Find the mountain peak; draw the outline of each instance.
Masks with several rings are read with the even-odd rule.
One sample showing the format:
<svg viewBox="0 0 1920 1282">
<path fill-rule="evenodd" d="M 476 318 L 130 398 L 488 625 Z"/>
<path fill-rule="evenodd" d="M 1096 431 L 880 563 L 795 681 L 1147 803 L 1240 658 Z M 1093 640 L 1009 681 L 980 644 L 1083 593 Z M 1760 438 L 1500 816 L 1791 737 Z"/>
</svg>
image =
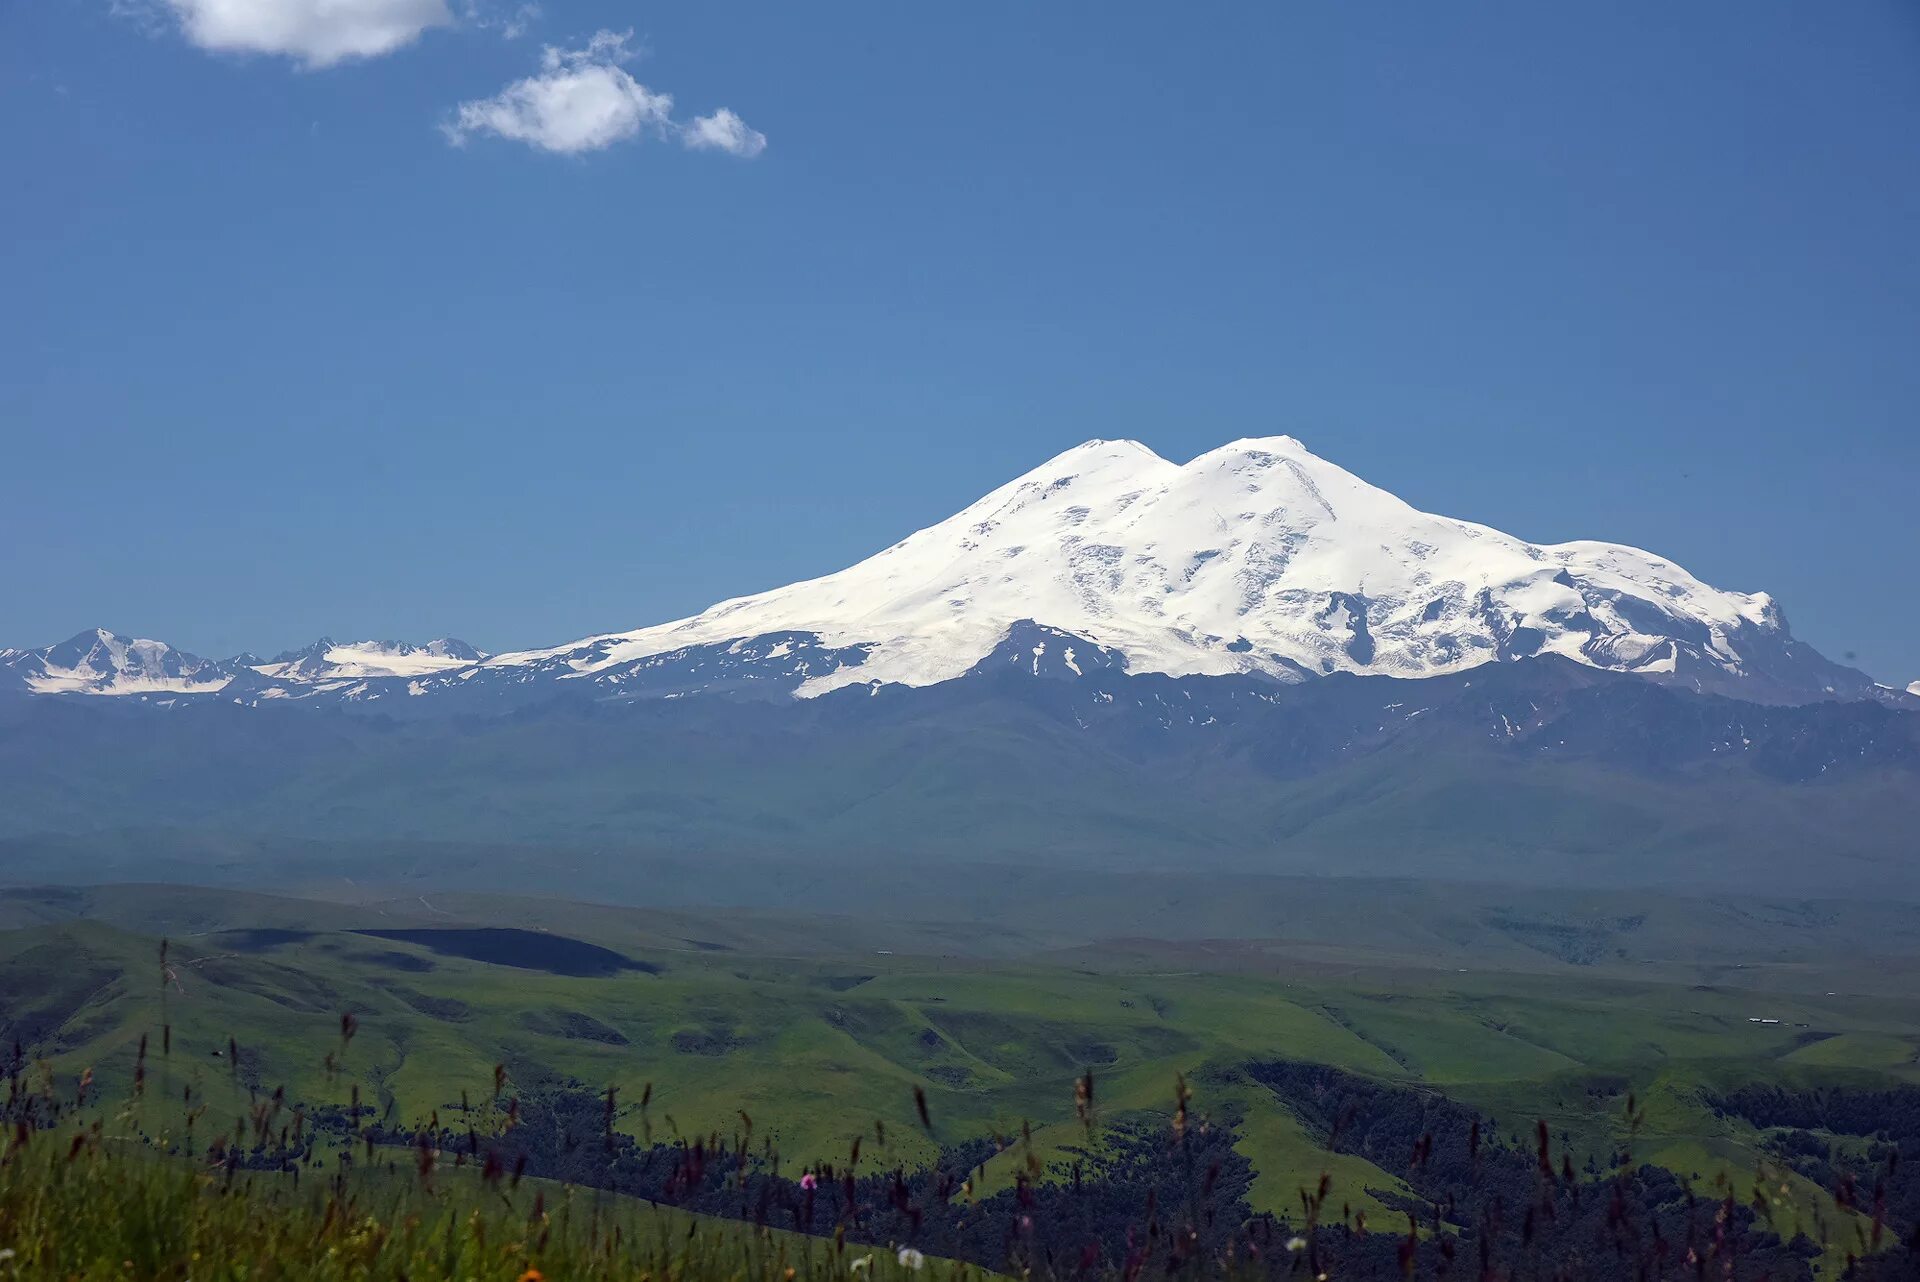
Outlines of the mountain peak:
<svg viewBox="0 0 1920 1282">
<path fill-rule="evenodd" d="M 451 637 L 441 637 L 430 641 L 420 648 L 427 653 L 438 657 L 470 662 L 482 660 L 488 655 L 465 641 Z"/>
<path fill-rule="evenodd" d="M 93 627 L 80 631 L 54 647 L 62 649 L 72 648 L 84 651 L 91 647 L 123 648 L 137 645 L 156 646 L 164 643 L 124 635 L 103 627 Z"/>
<path fill-rule="evenodd" d="M 1131 438 L 1091 438 L 1061 452 L 1031 471 L 1028 475 L 1091 459 L 1167 464 L 1177 467 L 1145 443 Z M 1253 454 L 1270 454 L 1309 458 L 1322 463 L 1326 462 L 1312 454 L 1300 440 L 1290 435 L 1276 435 L 1240 438 L 1204 452 L 1184 466 L 1189 466 L 1208 456 Z"/>
<path fill-rule="evenodd" d="M 865 659 L 810 674 L 799 693 L 815 694 L 852 683 L 928 684 L 960 676 L 997 648 L 1017 623 L 1057 630 L 1124 656 L 1131 671 L 1178 675 L 1259 674 L 1285 682 L 1337 671 L 1423 677 L 1541 653 L 1684 685 L 1780 700 L 1871 696 L 1873 683 L 1793 642 L 1769 597 L 1714 589 L 1663 558 L 1628 546 L 1588 541 L 1538 546 L 1485 526 L 1420 511 L 1282 435 L 1239 439 L 1175 465 L 1136 441 L 1094 439 L 1057 455 L 951 516 L 842 571 L 715 606 L 692 618 L 550 650 L 495 657 L 495 668 L 564 662 L 567 676 L 590 678 L 665 652 L 787 633 L 808 634 L 829 650 L 858 649 Z"/>
<path fill-rule="evenodd" d="M 34 693 L 135 694 L 141 695 L 207 693 L 223 688 L 230 676 L 222 665 L 176 649 L 161 641 L 126 636 L 98 627 L 79 632 L 65 641 L 37 650 L 10 651 L 5 663 L 20 684 Z"/>
<path fill-rule="evenodd" d="M 993 504 L 1003 497 L 1035 485 L 1061 488 L 1078 478 L 1091 476 L 1151 475 L 1177 467 L 1139 441 L 1127 439 L 1096 439 L 1085 441 L 1057 454 L 990 493 L 958 515 Z"/>
<path fill-rule="evenodd" d="M 1305 455 L 1318 459 L 1301 441 L 1290 435 L 1280 434 L 1268 436 L 1239 438 L 1208 452 L 1212 454 L 1231 453 L 1267 453 L 1293 455 Z"/>
<path fill-rule="evenodd" d="M 1129 438 L 1092 438 L 1063 452 L 1056 459 L 1089 453 L 1110 454 L 1124 454 L 1128 453 L 1156 458 L 1161 457 L 1148 446 L 1137 440 Z"/>
</svg>

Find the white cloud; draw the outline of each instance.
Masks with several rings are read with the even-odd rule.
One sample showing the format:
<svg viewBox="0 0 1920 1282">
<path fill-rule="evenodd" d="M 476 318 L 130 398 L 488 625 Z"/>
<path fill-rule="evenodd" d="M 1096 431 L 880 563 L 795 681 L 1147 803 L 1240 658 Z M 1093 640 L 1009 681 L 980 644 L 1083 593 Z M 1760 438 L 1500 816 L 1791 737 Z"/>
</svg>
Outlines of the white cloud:
<svg viewBox="0 0 1920 1282">
<path fill-rule="evenodd" d="M 726 108 L 681 126 L 672 119 L 673 95 L 654 91 L 637 81 L 622 65 L 637 56 L 628 45 L 633 33 L 600 30 L 580 49 L 544 48 L 539 74 L 511 83 L 495 96 L 460 103 L 442 129 L 450 142 L 460 146 L 476 135 L 489 134 L 552 152 L 571 154 L 597 150 L 646 134 L 676 138 L 692 150 L 719 150 L 750 159 L 765 149 L 767 139 Z"/>
<path fill-rule="evenodd" d="M 492 134 L 549 151 L 571 153 L 602 149 L 648 130 L 663 131 L 671 124 L 672 95 L 650 91 L 620 65 L 633 56 L 626 46 L 631 34 L 600 30 L 582 50 L 562 50 L 549 45 L 543 52 L 540 74 L 514 82 L 493 97 L 460 103 L 444 130 L 452 142 L 461 144 L 474 134 Z"/>
<path fill-rule="evenodd" d="M 452 24 L 454 18 L 443 0 L 163 0 L 188 41 L 206 50 L 276 54 L 295 58 L 308 67 L 325 67 L 348 59 L 377 57 L 408 45 L 428 29 Z"/>
<path fill-rule="evenodd" d="M 766 149 L 766 135 L 747 126 L 741 118 L 729 109 L 722 108 L 710 115 L 697 117 L 682 129 L 681 136 L 686 147 L 697 150 L 719 150 L 743 158 L 753 158 Z"/>
</svg>

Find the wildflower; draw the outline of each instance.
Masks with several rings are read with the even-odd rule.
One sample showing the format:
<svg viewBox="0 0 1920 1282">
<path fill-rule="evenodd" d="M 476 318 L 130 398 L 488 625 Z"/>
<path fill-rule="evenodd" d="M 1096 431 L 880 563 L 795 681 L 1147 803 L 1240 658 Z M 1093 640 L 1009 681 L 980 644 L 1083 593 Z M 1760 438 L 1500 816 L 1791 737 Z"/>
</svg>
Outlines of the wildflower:
<svg viewBox="0 0 1920 1282">
<path fill-rule="evenodd" d="M 817 1187 L 818 1181 L 816 1175 L 810 1171 L 802 1174 L 799 1183 L 802 1189 L 808 1191 L 814 1191 Z"/>
<path fill-rule="evenodd" d="M 1305 1249 L 1309 1243 L 1301 1236 L 1293 1236 L 1285 1244 L 1287 1251 L 1296 1253 Z"/>
<path fill-rule="evenodd" d="M 0 1248 L 0 1264 L 7 1264 L 12 1262 L 16 1256 L 16 1251 L 12 1248 Z"/>
<path fill-rule="evenodd" d="M 918 1271 L 922 1269 L 925 1263 L 925 1257 L 923 1253 L 911 1247 L 903 1247 L 898 1251 L 897 1260 L 900 1266 L 911 1271 Z"/>
<path fill-rule="evenodd" d="M 852 1260 L 849 1266 L 850 1272 L 858 1273 L 867 1271 L 871 1267 L 874 1258 L 872 1253 Z"/>
<path fill-rule="evenodd" d="M 517 1282 L 544 1282 L 544 1276 L 539 1270 L 529 1267 L 520 1276 Z"/>
</svg>

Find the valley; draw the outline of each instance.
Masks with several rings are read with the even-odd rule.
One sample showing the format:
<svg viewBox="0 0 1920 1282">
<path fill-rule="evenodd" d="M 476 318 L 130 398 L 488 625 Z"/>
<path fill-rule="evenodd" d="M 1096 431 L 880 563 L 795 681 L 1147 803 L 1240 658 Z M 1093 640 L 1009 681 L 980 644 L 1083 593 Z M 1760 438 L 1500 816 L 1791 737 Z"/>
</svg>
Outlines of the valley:
<svg viewBox="0 0 1920 1282">
<path fill-rule="evenodd" d="M 1823 1243 L 1829 1263 L 1857 1246 L 1863 1224 L 1771 1150 L 1768 1131 L 1715 1108 L 1716 1096 L 1745 1087 L 1920 1089 L 1920 940 L 1866 936 L 1873 910 L 1836 903 L 1733 903 L 1724 936 L 1678 930 L 1656 911 L 1623 926 L 1622 903 L 1545 902 L 1474 886 L 1382 888 L 1306 882 L 1272 887 L 1312 904 L 1324 938 L 1088 938 L 1102 918 L 1090 905 L 990 926 L 865 914 L 627 908 L 461 891 L 331 900 L 174 886 L 0 891 L 0 986 L 10 993 L 0 1037 L 65 1081 L 88 1069 L 104 1096 L 127 1093 L 137 1061 L 156 1099 L 188 1090 L 220 1118 L 273 1091 L 312 1110 L 363 1098 L 384 1126 L 413 1127 L 496 1093 L 496 1064 L 513 1092 L 614 1092 L 622 1131 L 648 1144 L 740 1135 L 743 1115 L 785 1169 L 852 1161 L 852 1171 L 924 1168 L 958 1144 L 988 1142 L 974 1188 L 983 1197 L 1027 1179 L 1059 1181 L 1108 1127 L 1167 1126 L 1183 1079 L 1196 1117 L 1227 1127 L 1248 1169 L 1250 1211 L 1298 1219 L 1302 1195 L 1327 1175 L 1333 1205 L 1390 1225 L 1408 1192 L 1404 1171 L 1326 1148 L 1327 1135 L 1261 1085 L 1262 1064 L 1311 1065 L 1441 1094 L 1523 1140 L 1543 1124 L 1575 1170 L 1605 1170 L 1626 1147 L 1702 1190 L 1748 1190 L 1758 1170 L 1779 1181 L 1774 1227 Z M 1737 928 L 1765 913 L 1807 924 L 1759 936 Z M 1099 1126 L 1076 1114 L 1075 1087 L 1091 1079 Z M 1382 917 L 1380 932 L 1340 931 L 1341 912 Z M 161 1026 L 170 1028 L 168 1056 L 153 1055 Z M 1144 886 L 1115 888 L 1136 903 Z"/>
</svg>

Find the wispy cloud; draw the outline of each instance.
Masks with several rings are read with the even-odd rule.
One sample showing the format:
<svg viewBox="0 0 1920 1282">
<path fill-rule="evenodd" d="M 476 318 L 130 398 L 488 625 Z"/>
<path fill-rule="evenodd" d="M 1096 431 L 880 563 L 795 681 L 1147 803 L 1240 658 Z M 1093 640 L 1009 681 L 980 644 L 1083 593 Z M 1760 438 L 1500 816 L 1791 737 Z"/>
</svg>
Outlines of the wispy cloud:
<svg viewBox="0 0 1920 1282">
<path fill-rule="evenodd" d="M 711 115 L 696 117 L 680 131 L 686 147 L 697 150 L 717 150 L 745 158 L 751 158 L 763 152 L 768 142 L 764 134 L 749 127 L 736 113 L 722 107 Z"/>
<path fill-rule="evenodd" d="M 443 0 L 157 0 L 189 42 L 209 51 L 260 53 L 290 57 L 308 67 L 326 67 L 346 60 L 378 57 L 413 43 L 428 29 L 451 25 L 455 19 Z M 125 13 L 143 6 L 117 0 L 116 8 Z"/>
<path fill-rule="evenodd" d="M 516 40 L 525 34 L 543 15 L 542 5 L 531 1 L 515 5 L 507 3 L 493 3 L 489 0 L 466 0 L 462 14 L 464 23 L 481 30 L 494 32 L 507 40 Z"/>
<path fill-rule="evenodd" d="M 595 151 L 645 135 L 677 140 L 691 149 L 723 151 L 747 159 L 765 150 L 766 138 L 727 108 L 680 125 L 673 117 L 673 96 L 642 85 L 624 66 L 637 55 L 630 45 L 632 32 L 597 31 L 583 48 L 568 50 L 549 45 L 543 50 L 539 73 L 511 83 L 492 97 L 461 102 L 441 129 L 452 144 L 463 145 L 476 135 L 493 135 L 552 152 L 573 154 Z"/>
</svg>

